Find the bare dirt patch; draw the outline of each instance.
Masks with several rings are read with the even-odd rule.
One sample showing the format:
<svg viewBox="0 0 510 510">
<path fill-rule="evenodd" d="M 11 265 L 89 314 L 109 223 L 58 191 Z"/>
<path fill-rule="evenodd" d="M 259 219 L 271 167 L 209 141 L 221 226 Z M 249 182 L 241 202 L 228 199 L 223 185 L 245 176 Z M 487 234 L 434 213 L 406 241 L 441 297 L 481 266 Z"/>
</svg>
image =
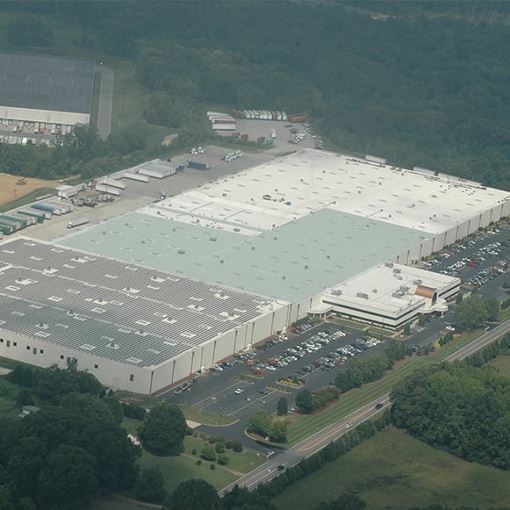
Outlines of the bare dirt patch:
<svg viewBox="0 0 510 510">
<path fill-rule="evenodd" d="M 53 180 L 47 180 L 32 178 L 24 178 L 12 175 L 0 173 L 0 205 L 4 205 L 29 194 L 35 190 L 41 188 L 51 188 L 57 186 L 57 181 Z"/>
</svg>

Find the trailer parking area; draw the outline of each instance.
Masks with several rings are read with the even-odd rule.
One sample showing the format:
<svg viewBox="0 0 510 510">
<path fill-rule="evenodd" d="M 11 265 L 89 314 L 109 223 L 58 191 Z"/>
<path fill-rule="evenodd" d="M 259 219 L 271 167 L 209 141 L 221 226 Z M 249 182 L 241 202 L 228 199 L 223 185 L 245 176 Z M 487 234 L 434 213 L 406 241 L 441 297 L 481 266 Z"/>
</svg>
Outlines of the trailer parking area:
<svg viewBox="0 0 510 510">
<path fill-rule="evenodd" d="M 229 163 L 221 160 L 228 150 L 217 146 L 206 146 L 204 154 L 199 155 L 183 154 L 171 159 L 176 164 L 184 164 L 188 159 L 192 159 L 209 164 L 211 169 L 201 171 L 188 168 L 184 171 L 163 179 L 150 178 L 147 183 L 124 179 L 120 180 L 126 187 L 112 202 L 102 203 L 93 208 L 85 207 L 77 207 L 71 213 L 58 217 L 54 216 L 51 220 L 24 230 L 24 235 L 43 240 L 54 240 L 68 234 L 67 224 L 71 221 L 84 216 L 90 219 L 89 225 L 83 227 L 79 227 L 73 231 L 100 223 L 138 209 L 160 199 L 161 193 L 171 196 L 176 195 L 186 190 L 197 187 L 208 182 L 227 175 L 231 175 L 274 158 L 274 154 L 268 152 L 250 153 L 245 153 L 243 157 Z M 6 175 L 14 184 L 19 177 Z M 41 181 L 45 183 L 57 184 L 52 181 Z M 0 179 L 0 190 L 4 190 Z"/>
</svg>

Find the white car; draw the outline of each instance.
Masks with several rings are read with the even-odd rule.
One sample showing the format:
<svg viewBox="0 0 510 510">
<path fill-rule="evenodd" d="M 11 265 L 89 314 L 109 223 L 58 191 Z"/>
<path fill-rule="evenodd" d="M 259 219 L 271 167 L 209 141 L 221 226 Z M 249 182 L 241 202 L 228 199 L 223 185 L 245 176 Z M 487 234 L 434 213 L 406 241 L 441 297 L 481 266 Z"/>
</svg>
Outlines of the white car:
<svg viewBox="0 0 510 510">
<path fill-rule="evenodd" d="M 237 388 L 234 393 L 239 395 L 239 394 L 243 393 L 244 390 L 240 388 Z"/>
</svg>

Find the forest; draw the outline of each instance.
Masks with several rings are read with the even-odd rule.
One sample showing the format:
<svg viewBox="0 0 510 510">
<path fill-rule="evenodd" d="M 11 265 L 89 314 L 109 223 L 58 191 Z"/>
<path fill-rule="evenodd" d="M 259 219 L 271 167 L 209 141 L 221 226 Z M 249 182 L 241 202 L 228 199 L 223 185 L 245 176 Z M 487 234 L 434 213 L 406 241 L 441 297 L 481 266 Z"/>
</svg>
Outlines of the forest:
<svg viewBox="0 0 510 510">
<path fill-rule="evenodd" d="M 505 23 L 487 23 L 490 14 L 504 15 L 504 8 L 490 2 L 468 9 L 469 22 L 462 17 L 456 2 L 421 9 L 418 13 L 412 3 L 381 5 L 382 9 L 414 14 L 377 19 L 347 5 L 288 2 L 209 2 L 199 5 L 187 2 L 44 2 L 0 3 L 0 9 L 9 14 L 3 50 L 61 53 L 128 62 L 135 66 L 136 78 L 143 89 L 145 120 L 180 132 L 183 142 L 210 136 L 200 119 L 207 107 L 277 109 L 308 114 L 331 149 L 355 153 L 379 155 L 398 165 L 427 167 L 481 181 L 486 184 L 510 189 L 510 177 L 507 171 L 510 161 L 510 127 L 507 121 L 510 111 L 510 29 Z M 82 170 L 82 156 L 76 155 L 57 167 L 60 173 Z M 60 45 L 62 26 L 76 34 L 64 48 Z M 108 157 L 118 157 L 120 150 L 114 142 L 105 147 Z M 139 149 L 140 140 L 133 136 L 123 151 Z M 39 157 L 25 148 L 21 157 L 24 161 Z M 0 165 L 3 170 L 4 153 L 0 151 Z M 36 170 L 42 176 L 49 168 Z"/>
<path fill-rule="evenodd" d="M 427 368 L 411 376 L 393 391 L 392 398 L 393 405 L 391 410 L 392 420 L 397 427 L 406 429 L 409 433 L 435 447 L 442 449 L 467 460 L 494 466 L 501 469 L 510 469 L 510 381 L 499 375 L 490 367 L 476 367 L 469 363 L 457 363 Z"/>
</svg>

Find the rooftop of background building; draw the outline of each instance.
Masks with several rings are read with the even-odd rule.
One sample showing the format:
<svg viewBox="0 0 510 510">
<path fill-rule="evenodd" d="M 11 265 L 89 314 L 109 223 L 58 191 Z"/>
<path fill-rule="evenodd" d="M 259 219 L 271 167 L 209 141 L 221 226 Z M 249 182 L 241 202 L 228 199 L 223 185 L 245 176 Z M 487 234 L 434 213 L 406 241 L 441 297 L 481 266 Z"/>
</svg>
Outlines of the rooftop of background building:
<svg viewBox="0 0 510 510">
<path fill-rule="evenodd" d="M 90 113 L 94 80 L 95 62 L 91 60 L 76 59 L 60 57 L 16 54 L 0 53 L 0 106 L 82 113 Z"/>
</svg>

